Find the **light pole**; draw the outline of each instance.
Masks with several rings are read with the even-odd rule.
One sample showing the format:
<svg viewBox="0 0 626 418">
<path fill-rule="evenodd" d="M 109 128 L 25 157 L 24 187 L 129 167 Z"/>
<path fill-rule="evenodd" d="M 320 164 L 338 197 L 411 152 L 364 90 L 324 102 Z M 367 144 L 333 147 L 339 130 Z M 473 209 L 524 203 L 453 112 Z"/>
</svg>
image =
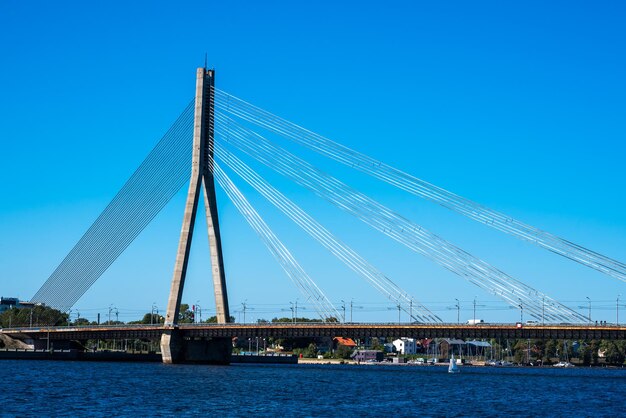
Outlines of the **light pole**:
<svg viewBox="0 0 626 418">
<path fill-rule="evenodd" d="M 342 317 L 343 315 L 343 323 L 345 323 L 346 315 L 345 310 L 346 312 L 346 305 L 344 300 L 341 300 L 342 304 L 341 308 L 342 308 L 343 313 Z"/>
<path fill-rule="evenodd" d="M 475 296 L 473 302 L 473 318 L 475 324 L 476 322 L 476 302 L 477 296 Z"/>
<path fill-rule="evenodd" d="M 351 299 L 350 304 L 350 323 L 354 322 L 353 321 L 353 299 Z"/>
<path fill-rule="evenodd" d="M 456 302 L 457 302 L 455 306 L 456 306 L 457 310 L 457 324 L 460 324 L 460 303 L 459 299 L 455 298 Z"/>
<path fill-rule="evenodd" d="M 295 314 L 294 302 L 289 302 L 291 306 L 290 307 L 290 308 L 292 312 L 292 323 L 296 323 Z"/>
<path fill-rule="evenodd" d="M 591 317 L 591 301 L 589 297 L 587 295 L 586 298 L 588 301 L 588 320 L 590 324 L 592 322 Z"/>
<path fill-rule="evenodd" d="M 518 297 L 519 302 L 520 314 L 520 323 L 523 323 L 523 303 L 521 299 L 519 298 Z"/>
<path fill-rule="evenodd" d="M 197 321 L 195 322 L 200 323 L 202 322 L 202 310 L 201 305 L 198 304 L 199 301 L 197 301 L 196 304 L 196 309 L 198 313 Z"/>
<path fill-rule="evenodd" d="M 111 315 L 113 308 L 113 307 L 112 303 L 109 307 L 108 314 L 108 325 L 111 325 Z"/>
<path fill-rule="evenodd" d="M 151 307 L 151 325 L 154 324 L 154 313 L 156 308 L 156 304 L 154 301 Z"/>
<path fill-rule="evenodd" d="M 619 301 L 621 294 L 618 294 L 616 302 L 616 325 L 619 325 Z"/>
<path fill-rule="evenodd" d="M 399 302 L 397 306 L 398 310 L 398 324 L 402 323 L 401 322 L 401 305 Z"/>
<path fill-rule="evenodd" d="M 543 296 L 542 299 L 542 326 L 545 325 L 545 296 Z"/>
</svg>

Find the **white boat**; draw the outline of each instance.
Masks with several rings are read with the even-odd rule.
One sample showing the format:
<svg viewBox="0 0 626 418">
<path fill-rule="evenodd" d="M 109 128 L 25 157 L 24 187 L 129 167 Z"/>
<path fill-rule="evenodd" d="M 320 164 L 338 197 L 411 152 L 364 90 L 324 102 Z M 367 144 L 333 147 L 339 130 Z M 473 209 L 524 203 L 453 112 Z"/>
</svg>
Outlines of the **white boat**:
<svg viewBox="0 0 626 418">
<path fill-rule="evenodd" d="M 565 361 L 561 361 L 553 365 L 555 367 L 565 367 L 563 368 L 575 367 L 572 363 Z"/>
<path fill-rule="evenodd" d="M 448 371 L 448 373 L 459 373 L 460 371 L 460 369 L 459 369 L 453 354 L 450 360 Z"/>
</svg>

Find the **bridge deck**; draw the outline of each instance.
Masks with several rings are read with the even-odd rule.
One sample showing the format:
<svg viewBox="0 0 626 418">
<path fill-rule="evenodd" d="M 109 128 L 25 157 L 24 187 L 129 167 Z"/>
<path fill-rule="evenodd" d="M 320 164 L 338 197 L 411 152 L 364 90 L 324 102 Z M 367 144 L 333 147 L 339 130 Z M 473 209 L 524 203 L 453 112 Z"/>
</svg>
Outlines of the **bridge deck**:
<svg viewBox="0 0 626 418">
<path fill-rule="evenodd" d="M 178 328 L 186 338 L 234 337 L 247 338 L 263 337 L 286 338 L 305 338 L 342 336 L 355 338 L 378 337 L 442 338 L 479 339 L 487 338 L 576 339 L 608 339 L 613 340 L 626 339 L 626 326 L 549 325 L 518 326 L 510 324 L 458 325 L 454 324 L 376 324 L 308 323 L 304 324 L 294 323 L 272 324 L 181 324 Z M 28 338 L 58 340 L 119 339 L 159 339 L 166 328 L 161 325 L 127 325 L 122 326 L 53 327 L 47 328 L 17 328 L 0 330 L 3 334 L 20 339 Z"/>
</svg>

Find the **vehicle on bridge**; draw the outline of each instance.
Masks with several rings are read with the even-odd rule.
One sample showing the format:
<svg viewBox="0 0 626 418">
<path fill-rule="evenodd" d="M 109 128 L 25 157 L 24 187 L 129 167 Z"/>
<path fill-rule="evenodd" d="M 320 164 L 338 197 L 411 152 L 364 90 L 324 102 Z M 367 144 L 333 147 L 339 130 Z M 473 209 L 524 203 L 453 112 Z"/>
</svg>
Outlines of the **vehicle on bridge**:
<svg viewBox="0 0 626 418">
<path fill-rule="evenodd" d="M 483 324 L 486 322 L 482 319 L 470 319 L 467 321 L 467 325 L 478 325 Z"/>
</svg>

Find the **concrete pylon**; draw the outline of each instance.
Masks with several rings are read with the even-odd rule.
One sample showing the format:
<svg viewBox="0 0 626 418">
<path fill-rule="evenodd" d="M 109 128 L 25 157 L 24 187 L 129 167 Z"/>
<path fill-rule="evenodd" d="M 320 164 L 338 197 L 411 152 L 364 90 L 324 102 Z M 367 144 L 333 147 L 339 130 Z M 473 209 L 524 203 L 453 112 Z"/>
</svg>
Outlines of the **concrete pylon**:
<svg viewBox="0 0 626 418">
<path fill-rule="evenodd" d="M 217 319 L 219 323 L 229 322 L 229 313 L 217 209 L 212 165 L 214 149 L 214 70 L 197 68 L 192 165 L 191 176 L 176 260 L 166 314 L 165 322 L 166 330 L 161 341 L 161 347 L 164 363 L 184 361 L 184 344 L 178 336 L 177 328 L 181 302 L 186 275 L 198 203 L 202 188 L 206 214 Z"/>
</svg>

